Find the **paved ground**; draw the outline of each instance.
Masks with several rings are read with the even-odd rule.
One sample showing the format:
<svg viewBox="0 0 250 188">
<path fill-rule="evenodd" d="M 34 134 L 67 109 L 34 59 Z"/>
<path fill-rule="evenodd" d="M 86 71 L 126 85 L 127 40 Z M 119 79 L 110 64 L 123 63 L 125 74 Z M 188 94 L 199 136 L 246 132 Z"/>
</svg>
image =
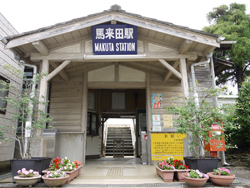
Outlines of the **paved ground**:
<svg viewBox="0 0 250 188">
<path fill-rule="evenodd" d="M 153 165 L 141 165 L 140 159 L 132 158 L 117 159 L 109 158 L 104 158 L 96 160 L 87 160 L 86 165 L 82 168 L 81 175 L 69 184 L 62 186 L 65 187 L 111 187 L 109 188 L 116 187 L 188 187 L 186 183 L 176 181 L 169 183 L 165 183 L 161 178 L 156 175 L 155 168 Z M 245 167 L 229 167 L 232 172 L 236 175 L 236 180 L 230 187 L 240 188 L 243 187 L 250 187 L 250 169 Z M 11 177 L 10 179 L 11 173 L 4 176 L 6 177 L 0 176 L 0 187 L 17 187 L 17 185 L 12 183 Z M 211 182 L 207 182 L 205 187 L 215 187 Z M 45 187 L 45 184 L 40 183 L 33 187 Z"/>
</svg>

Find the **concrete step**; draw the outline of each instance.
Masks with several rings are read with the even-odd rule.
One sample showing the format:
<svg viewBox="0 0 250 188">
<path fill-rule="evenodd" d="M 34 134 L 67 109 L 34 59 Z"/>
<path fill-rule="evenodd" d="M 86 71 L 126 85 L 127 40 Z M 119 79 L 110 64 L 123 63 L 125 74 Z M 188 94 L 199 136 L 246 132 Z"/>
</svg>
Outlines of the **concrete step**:
<svg viewBox="0 0 250 188">
<path fill-rule="evenodd" d="M 132 139 L 130 140 L 124 140 L 124 144 L 126 145 L 131 144 L 129 145 L 134 145 L 132 143 Z M 107 145 L 113 145 L 114 144 L 113 140 L 107 140 L 106 146 Z"/>
<path fill-rule="evenodd" d="M 127 138 L 132 138 L 132 136 L 130 135 L 111 135 L 113 136 L 108 135 L 107 138 L 107 139 L 110 138 L 116 138 L 114 139 L 119 140 L 119 138 L 124 138 L 129 137 Z"/>
<path fill-rule="evenodd" d="M 117 134 L 114 133 L 106 135 L 109 137 L 110 136 L 131 136 L 131 133 L 127 133 Z"/>
<path fill-rule="evenodd" d="M 126 153 L 124 151 L 124 156 L 134 156 L 134 153 L 130 152 Z M 113 156 L 113 152 L 111 153 L 105 153 L 105 156 Z"/>
<path fill-rule="evenodd" d="M 133 150 L 133 147 L 129 146 L 124 146 L 124 150 L 128 150 L 126 149 L 130 150 Z M 106 146 L 106 150 L 111 150 L 112 149 L 113 151 L 113 146 Z"/>
</svg>

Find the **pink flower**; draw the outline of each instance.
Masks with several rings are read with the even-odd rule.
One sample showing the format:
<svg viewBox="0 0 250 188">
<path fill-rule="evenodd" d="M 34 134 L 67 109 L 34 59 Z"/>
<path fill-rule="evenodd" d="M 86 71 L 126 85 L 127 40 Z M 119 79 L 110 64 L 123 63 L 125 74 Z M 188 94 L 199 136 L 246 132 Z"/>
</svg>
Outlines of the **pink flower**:
<svg viewBox="0 0 250 188">
<path fill-rule="evenodd" d="M 17 173 L 20 174 L 21 172 L 21 170 L 18 170 Z"/>
<path fill-rule="evenodd" d="M 31 169 L 28 171 L 31 173 L 34 171 Z"/>
<path fill-rule="evenodd" d="M 39 172 L 36 171 L 32 172 L 36 175 L 39 175 Z"/>
<path fill-rule="evenodd" d="M 217 173 L 220 175 L 221 175 L 221 172 Z"/>
<path fill-rule="evenodd" d="M 22 168 L 22 173 L 26 171 L 26 168 Z"/>
<path fill-rule="evenodd" d="M 27 171 L 22 172 L 26 175 L 28 175 L 30 173 Z"/>
</svg>

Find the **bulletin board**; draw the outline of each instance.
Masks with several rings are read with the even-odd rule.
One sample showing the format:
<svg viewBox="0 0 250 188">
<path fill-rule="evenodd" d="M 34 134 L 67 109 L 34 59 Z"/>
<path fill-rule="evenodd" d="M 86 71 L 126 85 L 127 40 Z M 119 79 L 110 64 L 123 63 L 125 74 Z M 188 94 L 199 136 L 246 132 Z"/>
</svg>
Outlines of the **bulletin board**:
<svg viewBox="0 0 250 188">
<path fill-rule="evenodd" d="M 177 133 L 152 133 L 151 136 L 151 144 L 152 160 L 165 160 L 170 157 L 173 157 L 174 159 L 183 160 L 183 138 L 187 137 L 186 136 L 185 134 Z"/>
</svg>

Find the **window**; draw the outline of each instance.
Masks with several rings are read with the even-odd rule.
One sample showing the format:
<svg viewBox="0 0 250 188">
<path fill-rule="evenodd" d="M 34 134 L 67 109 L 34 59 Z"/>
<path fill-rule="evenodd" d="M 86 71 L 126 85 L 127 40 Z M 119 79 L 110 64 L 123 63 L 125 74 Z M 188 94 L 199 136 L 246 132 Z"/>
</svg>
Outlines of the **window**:
<svg viewBox="0 0 250 188">
<path fill-rule="evenodd" d="M 1 114 L 5 114 L 6 113 L 6 109 L 7 103 L 4 99 L 7 95 L 8 97 L 8 91 L 1 91 L 1 89 L 5 88 L 4 84 L 5 85 L 6 83 L 10 83 L 8 82 L 10 81 L 0 75 L 0 111 Z"/>
<path fill-rule="evenodd" d="M 90 113 L 89 111 L 87 118 L 87 135 L 98 135 L 98 128 L 97 124 L 98 126 L 97 121 L 97 114 L 93 113 Z"/>
</svg>

